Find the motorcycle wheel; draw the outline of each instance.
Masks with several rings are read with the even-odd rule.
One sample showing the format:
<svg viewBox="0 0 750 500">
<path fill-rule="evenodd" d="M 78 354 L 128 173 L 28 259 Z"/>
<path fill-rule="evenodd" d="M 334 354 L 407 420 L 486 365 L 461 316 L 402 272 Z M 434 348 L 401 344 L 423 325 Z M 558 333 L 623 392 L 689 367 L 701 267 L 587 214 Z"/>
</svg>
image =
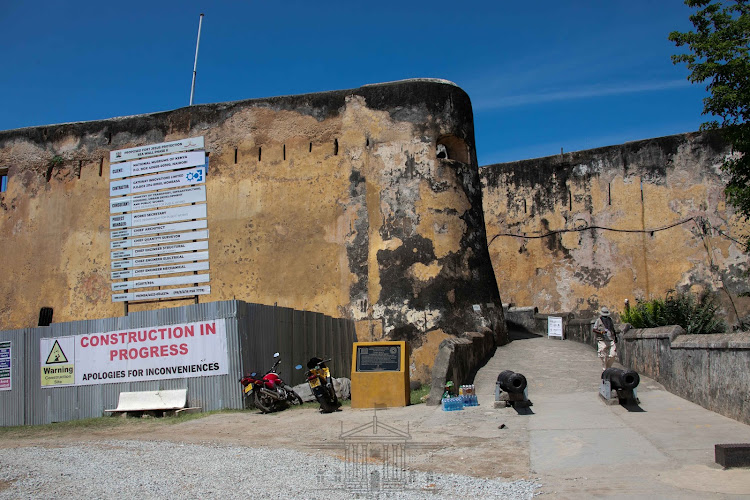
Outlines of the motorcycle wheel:
<svg viewBox="0 0 750 500">
<path fill-rule="evenodd" d="M 288 400 L 290 404 L 295 405 L 302 405 L 303 403 L 302 398 L 293 390 L 289 389 L 288 392 Z"/>
<path fill-rule="evenodd" d="M 331 413 L 335 412 L 338 408 L 338 406 L 337 406 L 325 399 L 321 398 L 319 402 L 321 406 L 321 411 L 324 413 Z"/>
<path fill-rule="evenodd" d="M 262 395 L 258 392 L 255 392 L 254 397 L 254 402 L 256 407 L 263 413 L 269 413 L 273 411 L 273 401 L 267 396 Z"/>
<path fill-rule="evenodd" d="M 334 404 L 335 408 L 337 408 L 341 407 L 341 403 L 339 401 L 336 393 L 332 383 L 328 383 L 327 386 L 328 390 L 329 400 L 333 406 Z"/>
<path fill-rule="evenodd" d="M 323 394 L 322 394 L 316 398 L 320 404 L 322 413 L 329 413 L 336 412 L 340 406 L 336 398 L 335 392 L 334 391 L 332 398 L 330 390 L 326 388 Z"/>
</svg>

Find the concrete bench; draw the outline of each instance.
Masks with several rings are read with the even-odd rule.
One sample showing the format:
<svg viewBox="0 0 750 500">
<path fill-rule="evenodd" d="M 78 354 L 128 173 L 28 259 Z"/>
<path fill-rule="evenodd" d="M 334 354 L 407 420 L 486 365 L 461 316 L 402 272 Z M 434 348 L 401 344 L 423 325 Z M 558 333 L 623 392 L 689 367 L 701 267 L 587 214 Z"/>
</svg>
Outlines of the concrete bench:
<svg viewBox="0 0 750 500">
<path fill-rule="evenodd" d="M 715 462 L 721 465 L 725 468 L 736 467 L 750 467 L 750 443 L 735 444 L 715 444 Z"/>
<path fill-rule="evenodd" d="M 180 389 L 176 390 L 147 391 L 129 392 L 121 392 L 119 396 L 117 408 L 103 411 L 114 414 L 119 413 L 125 416 L 129 413 L 155 413 L 159 412 L 164 416 L 168 414 L 177 414 L 184 411 L 200 409 L 200 407 L 194 407 L 190 408 L 186 407 L 187 403 L 187 389 Z"/>
</svg>

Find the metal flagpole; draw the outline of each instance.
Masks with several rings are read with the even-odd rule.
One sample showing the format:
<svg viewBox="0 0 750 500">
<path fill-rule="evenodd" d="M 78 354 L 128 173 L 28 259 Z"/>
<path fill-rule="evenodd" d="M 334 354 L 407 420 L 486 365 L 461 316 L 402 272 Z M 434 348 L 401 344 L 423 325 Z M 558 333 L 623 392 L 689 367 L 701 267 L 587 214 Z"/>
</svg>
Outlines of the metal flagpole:
<svg viewBox="0 0 750 500">
<path fill-rule="evenodd" d="M 193 73 L 192 77 L 192 81 L 190 97 L 190 103 L 189 105 L 193 106 L 193 101 L 197 68 L 197 63 L 200 38 L 201 31 L 202 21 L 204 14 L 200 13 L 198 33 L 196 47 L 195 57 Z"/>
</svg>

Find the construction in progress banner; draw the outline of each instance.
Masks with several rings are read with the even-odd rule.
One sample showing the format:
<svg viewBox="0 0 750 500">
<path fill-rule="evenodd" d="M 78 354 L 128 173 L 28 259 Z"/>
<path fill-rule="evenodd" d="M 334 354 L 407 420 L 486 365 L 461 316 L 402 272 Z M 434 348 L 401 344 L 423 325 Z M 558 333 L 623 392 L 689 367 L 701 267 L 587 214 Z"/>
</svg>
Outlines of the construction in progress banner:
<svg viewBox="0 0 750 500">
<path fill-rule="evenodd" d="M 207 376 L 228 374 L 228 366 L 226 325 L 223 319 L 180 324 L 52 338 L 40 338 L 41 387 L 53 387 Z"/>
</svg>

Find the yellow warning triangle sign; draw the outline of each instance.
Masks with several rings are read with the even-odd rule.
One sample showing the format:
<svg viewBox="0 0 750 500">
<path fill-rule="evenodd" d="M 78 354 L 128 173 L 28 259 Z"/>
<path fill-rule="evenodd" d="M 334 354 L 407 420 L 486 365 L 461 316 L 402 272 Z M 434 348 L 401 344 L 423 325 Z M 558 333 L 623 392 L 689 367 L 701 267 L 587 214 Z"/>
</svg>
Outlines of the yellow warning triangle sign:
<svg viewBox="0 0 750 500">
<path fill-rule="evenodd" d="M 46 364 L 65 363 L 69 362 L 60 346 L 57 340 L 55 340 L 54 344 L 51 350 L 47 359 Z"/>
</svg>

